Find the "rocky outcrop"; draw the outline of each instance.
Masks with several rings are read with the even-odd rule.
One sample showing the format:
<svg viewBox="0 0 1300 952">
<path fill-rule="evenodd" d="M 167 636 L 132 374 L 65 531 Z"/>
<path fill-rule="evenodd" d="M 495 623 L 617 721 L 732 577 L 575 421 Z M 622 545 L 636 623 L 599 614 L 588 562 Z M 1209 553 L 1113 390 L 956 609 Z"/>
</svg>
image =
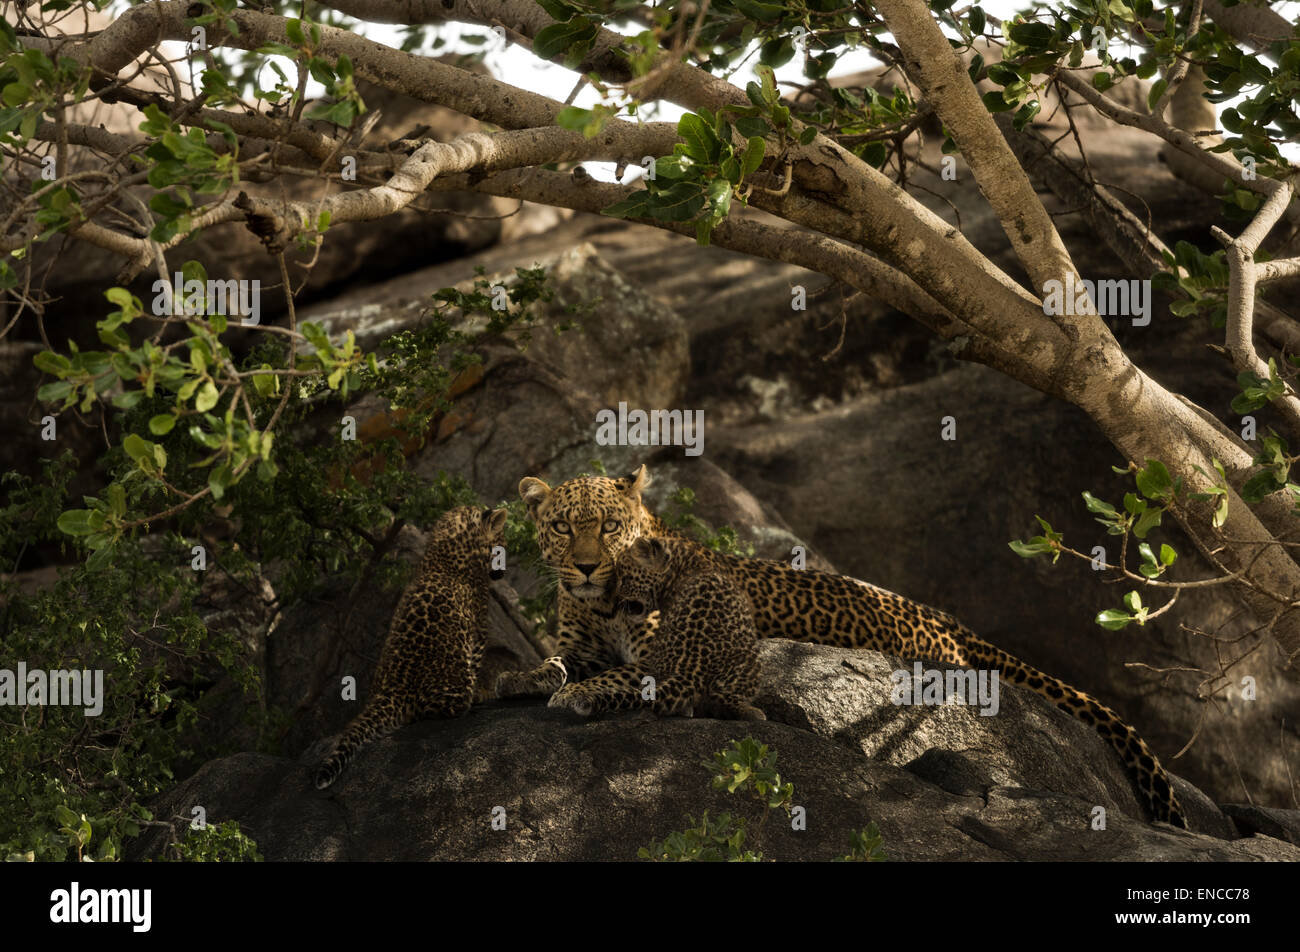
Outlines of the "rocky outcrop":
<svg viewBox="0 0 1300 952">
<path fill-rule="evenodd" d="M 1195 745 L 1172 766 L 1221 800 L 1241 797 L 1242 786 L 1266 803 L 1291 803 L 1287 753 L 1300 745 L 1292 712 L 1300 705 L 1300 686 L 1284 678 L 1274 641 L 1249 634 L 1237 604 L 1223 588 L 1190 589 L 1181 597 L 1178 610 L 1147 625 L 1109 633 L 1092 622 L 1098 611 L 1117 605 L 1124 590 L 1101 584 L 1088 564 L 1071 558 L 1024 560 L 1008 549 L 1007 542 L 1039 533 L 1034 515 L 1045 517 L 1080 552 L 1101 544 L 1117 559 L 1114 542 L 1086 511 L 1078 494 L 1085 489 L 1116 504 L 1133 483 L 1109 471 L 1120 459 L 1082 413 L 981 367 L 964 367 L 931 380 L 863 397 L 819 413 L 711 433 L 714 462 L 732 474 L 843 571 L 955 614 L 987 640 L 1099 697 L 1129 719 L 1165 761 L 1181 749 L 1204 714 Z M 1209 636 L 1258 638 L 1261 647 L 1237 671 L 1209 713 L 1201 696 L 1206 676 L 1187 669 L 1166 676 L 1158 668 L 1218 670 L 1216 642 Z M 1171 521 L 1151 537 L 1172 544 L 1180 556 L 1172 577 L 1186 581 L 1215 574 Z M 939 440 L 941 421 L 950 415 L 956 422 L 956 440 Z M 1248 700 L 1240 679 L 1254 677 L 1254 697 Z"/>
<path fill-rule="evenodd" d="M 1120 768 L 1098 737 L 1036 697 L 1004 686 L 1000 714 L 990 718 L 964 707 L 898 708 L 887 700 L 887 674 L 902 662 L 872 653 L 772 641 L 762 644 L 764 682 L 760 701 L 772 719 L 761 723 L 658 717 L 643 711 L 585 721 L 537 702 L 491 702 L 457 720 L 420 722 L 365 747 L 335 786 L 323 794 L 310 786 L 309 769 L 328 738 L 294 760 L 248 752 L 211 762 L 156 803 L 155 816 L 189 818 L 193 806 L 203 806 L 209 823 L 236 818 L 268 860 L 634 860 L 638 848 L 686 826 L 688 815 L 743 809 L 743 804 L 710 786 L 709 755 L 748 734 L 777 751 L 781 778 L 794 784 L 794 804 L 805 808 L 806 830 L 772 817 L 745 844 L 776 860 L 825 860 L 848 853 L 849 834 L 875 821 L 892 860 L 1298 860 L 1300 848 L 1263 834 L 1233 840 L 1231 824 L 1187 784 L 1181 788 L 1199 833 L 1148 824 L 1137 815 Z M 141 859 L 162 848 L 167 832 L 155 829 L 132 847 Z M 1091 828 L 1094 807 L 1106 807 L 1105 830 Z M 504 829 L 493 828 L 493 816 L 504 817 Z"/>
</svg>

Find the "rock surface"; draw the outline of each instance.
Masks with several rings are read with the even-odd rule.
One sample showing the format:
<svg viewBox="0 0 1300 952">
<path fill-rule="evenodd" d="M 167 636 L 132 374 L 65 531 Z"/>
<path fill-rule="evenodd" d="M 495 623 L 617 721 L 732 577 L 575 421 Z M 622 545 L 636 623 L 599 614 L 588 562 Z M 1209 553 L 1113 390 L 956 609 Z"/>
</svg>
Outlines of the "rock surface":
<svg viewBox="0 0 1300 952">
<path fill-rule="evenodd" d="M 194 804 L 204 806 L 209 823 L 236 818 L 269 860 L 632 860 L 639 848 L 687 825 L 686 815 L 738 809 L 741 805 L 710 786 L 705 759 L 747 734 L 777 750 L 782 778 L 794 784 L 794 804 L 806 808 L 807 830 L 796 831 L 775 816 L 747 843 L 775 860 L 827 860 L 848 852 L 849 833 L 876 821 L 892 860 L 1300 860 L 1300 848 L 1262 834 L 1231 840 L 1146 823 L 1129 813 L 1133 800 L 1100 740 L 1037 698 L 1006 687 L 1001 715 L 988 719 L 961 707 L 901 711 L 883 698 L 879 676 L 900 663 L 879 655 L 776 641 L 763 643 L 763 700 L 772 719 L 762 723 L 656 717 L 642 711 L 584 721 L 533 702 L 490 702 L 453 721 L 418 723 L 367 746 L 332 789 L 322 794 L 310 786 L 309 767 L 329 740 L 323 739 L 296 761 L 248 752 L 212 762 L 156 802 L 155 815 L 187 819 Z M 134 845 L 138 858 L 160 849 L 166 833 L 157 829 Z M 1108 805 L 1105 830 L 1090 829 L 1091 810 Z M 496 807 L 504 809 L 505 830 L 491 826 Z M 1195 823 L 1216 822 L 1212 806 Z"/>
</svg>

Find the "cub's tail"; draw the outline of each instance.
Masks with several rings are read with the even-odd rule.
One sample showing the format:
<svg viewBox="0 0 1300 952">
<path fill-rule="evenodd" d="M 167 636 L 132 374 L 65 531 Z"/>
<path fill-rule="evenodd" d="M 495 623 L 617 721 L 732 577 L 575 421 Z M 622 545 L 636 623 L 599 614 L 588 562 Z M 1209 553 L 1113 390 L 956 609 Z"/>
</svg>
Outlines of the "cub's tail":
<svg viewBox="0 0 1300 952">
<path fill-rule="evenodd" d="M 1134 729 L 1122 720 L 1118 714 L 1087 694 L 1026 664 L 1007 652 L 966 632 L 961 640 L 965 663 L 971 667 L 999 670 L 1002 679 L 1029 688 L 1050 701 L 1060 709 L 1093 726 L 1121 757 L 1142 801 L 1146 803 L 1152 818 L 1186 829 L 1187 821 L 1167 773 L 1154 754 Z"/>
<path fill-rule="evenodd" d="M 314 777 L 316 789 L 324 789 L 334 783 L 360 747 L 377 737 L 391 732 L 405 723 L 397 706 L 389 697 L 381 695 L 374 699 L 346 728 L 332 752 L 316 769 Z"/>
</svg>

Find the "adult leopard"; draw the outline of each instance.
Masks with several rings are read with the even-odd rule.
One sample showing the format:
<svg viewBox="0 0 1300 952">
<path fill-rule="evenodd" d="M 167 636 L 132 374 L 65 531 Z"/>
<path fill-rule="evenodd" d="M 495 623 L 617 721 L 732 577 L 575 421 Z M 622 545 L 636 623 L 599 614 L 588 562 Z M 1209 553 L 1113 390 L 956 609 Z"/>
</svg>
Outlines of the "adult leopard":
<svg viewBox="0 0 1300 952">
<path fill-rule="evenodd" d="M 1187 823 L 1166 771 L 1140 736 L 1113 711 L 1089 695 L 1030 666 L 981 639 L 952 616 L 857 579 L 810 570 L 796 570 L 785 563 L 714 553 L 714 567 L 732 574 L 751 602 L 757 634 L 852 648 L 868 648 L 909 659 L 922 659 L 958 666 L 999 671 L 1001 679 L 1031 689 L 1061 709 L 1093 726 L 1120 756 L 1152 818 L 1186 829 Z M 624 664 L 618 649 L 621 632 L 615 605 L 615 563 L 620 553 L 641 537 L 673 535 L 672 531 L 641 502 L 649 480 L 645 465 L 621 478 L 586 476 L 568 480 L 553 489 L 538 477 L 523 478 L 518 489 L 536 526 L 542 556 L 558 581 L 557 653 L 532 671 L 503 673 L 497 680 L 497 696 L 551 695 L 563 686 Z"/>
</svg>

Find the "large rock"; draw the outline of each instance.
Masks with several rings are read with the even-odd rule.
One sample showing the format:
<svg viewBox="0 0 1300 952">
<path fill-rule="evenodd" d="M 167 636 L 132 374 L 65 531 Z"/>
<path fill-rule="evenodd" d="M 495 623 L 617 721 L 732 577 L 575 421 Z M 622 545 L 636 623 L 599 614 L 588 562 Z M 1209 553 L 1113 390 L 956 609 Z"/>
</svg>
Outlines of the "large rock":
<svg viewBox="0 0 1300 952">
<path fill-rule="evenodd" d="M 927 724 L 980 717 L 971 710 L 904 712 L 860 690 L 841 691 L 816 682 L 849 654 L 829 647 L 764 644 L 764 698 L 774 717 L 821 722 L 821 731 L 775 720 L 759 723 L 657 717 L 645 711 L 584 721 L 536 703 L 492 702 L 457 720 L 418 723 L 365 747 L 331 791 L 319 794 L 310 784 L 309 767 L 328 742 L 324 740 L 297 761 L 247 753 L 212 762 L 154 804 L 155 815 L 189 817 L 193 806 L 204 806 L 209 822 L 237 819 L 268 860 L 631 860 L 639 848 L 687 825 L 686 817 L 744 807 L 711 786 L 702 760 L 747 734 L 777 750 L 782 778 L 795 784 L 794 803 L 806 809 L 806 831 L 780 821 L 767 823 L 746 842 L 772 860 L 828 859 L 847 853 L 850 833 L 875 821 L 893 860 L 1298 860 L 1300 848 L 1266 836 L 1230 840 L 1148 824 L 1126 812 L 1122 787 L 1099 749 L 1043 701 L 1008 689 L 1001 717 L 1016 726 L 967 734 L 979 738 L 980 754 L 995 753 L 988 768 L 958 753 L 959 741 L 928 749 L 964 759 L 968 782 L 958 790 L 924 754 L 902 763 L 925 743 L 909 749 L 894 736 L 871 756 L 850 736 L 823 736 L 835 719 L 826 708 L 831 695 L 845 708 L 842 720 L 901 721 L 900 733 L 925 733 Z M 153 830 L 132 847 L 135 857 L 155 856 L 165 841 L 165 831 Z M 865 652 L 852 655 L 853 664 L 883 671 L 899 662 Z M 1090 829 L 1092 807 L 1111 803 L 1105 830 Z M 492 829 L 494 809 L 504 809 L 505 829 Z M 1007 737 L 1033 737 L 1004 748 Z"/>
</svg>

